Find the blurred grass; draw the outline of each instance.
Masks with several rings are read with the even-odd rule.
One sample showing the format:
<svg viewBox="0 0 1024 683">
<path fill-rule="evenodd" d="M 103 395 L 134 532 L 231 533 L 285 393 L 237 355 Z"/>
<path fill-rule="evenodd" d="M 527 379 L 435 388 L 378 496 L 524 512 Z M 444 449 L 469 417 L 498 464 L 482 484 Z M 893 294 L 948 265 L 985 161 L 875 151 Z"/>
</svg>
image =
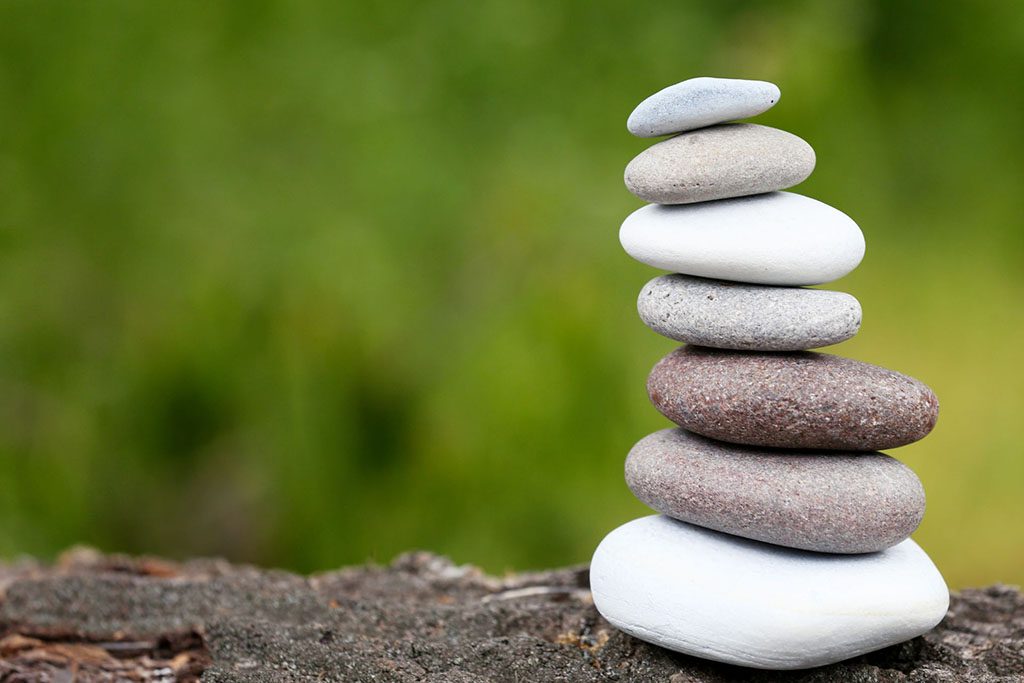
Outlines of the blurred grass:
<svg viewBox="0 0 1024 683">
<path fill-rule="evenodd" d="M 867 259 L 855 273 L 833 286 L 856 294 L 866 311 L 862 333 L 836 351 L 907 372 L 934 386 L 944 408 L 932 437 L 895 452 L 919 473 L 929 494 L 929 514 L 916 536 L 955 586 L 1024 579 L 1024 461 L 1019 434 L 1024 388 L 1020 348 L 1024 333 L 1024 167 L 1023 12 L 1013 0 L 973 2 L 565 2 L 300 3 L 0 2 L 0 555 L 49 554 L 78 541 L 130 552 L 204 554 L 310 571 L 424 546 L 496 570 L 584 561 L 605 531 L 644 511 L 622 482 L 622 460 L 634 440 L 665 425 L 643 394 L 646 371 L 673 344 L 647 331 L 634 315 L 635 294 L 653 272 L 622 255 L 615 236 L 621 219 L 640 204 L 621 185 L 622 166 L 648 143 L 626 135 L 623 121 L 636 102 L 660 87 L 696 74 L 762 78 L 778 82 L 784 97 L 761 121 L 799 133 L 818 151 L 818 169 L 799 190 L 845 210 L 860 223 L 868 239 Z"/>
</svg>

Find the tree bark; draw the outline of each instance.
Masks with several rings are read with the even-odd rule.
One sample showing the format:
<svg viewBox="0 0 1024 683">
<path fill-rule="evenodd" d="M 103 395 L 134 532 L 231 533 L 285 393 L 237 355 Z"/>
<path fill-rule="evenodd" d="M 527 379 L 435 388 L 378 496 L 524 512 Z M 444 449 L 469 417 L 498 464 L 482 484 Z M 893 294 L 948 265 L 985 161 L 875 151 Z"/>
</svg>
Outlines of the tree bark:
<svg viewBox="0 0 1024 683">
<path fill-rule="evenodd" d="M 800 672 L 764 672 L 707 662 L 651 646 L 612 629 L 592 607 L 586 567 L 494 577 L 425 552 L 402 555 L 388 567 L 362 566 L 306 577 L 207 560 L 174 563 L 158 559 L 105 556 L 84 549 L 66 553 L 53 567 L 30 562 L 0 567 L 0 681 L 454 681 L 653 681 L 679 683 L 740 681 L 1005 682 L 1024 680 L 1024 598 L 1015 588 L 996 586 L 954 594 L 946 619 L 926 636 L 839 664 Z"/>
</svg>

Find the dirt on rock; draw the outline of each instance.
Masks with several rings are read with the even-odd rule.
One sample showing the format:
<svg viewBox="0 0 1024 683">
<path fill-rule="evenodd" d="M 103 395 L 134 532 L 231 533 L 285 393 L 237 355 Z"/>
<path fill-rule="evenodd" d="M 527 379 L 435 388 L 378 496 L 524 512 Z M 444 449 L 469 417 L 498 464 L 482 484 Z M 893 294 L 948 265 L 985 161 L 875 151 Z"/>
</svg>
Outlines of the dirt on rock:
<svg viewBox="0 0 1024 683">
<path fill-rule="evenodd" d="M 50 567 L 30 562 L 0 567 L 0 682 L 137 681 L 289 682 L 294 681 L 546 681 L 771 682 L 944 683 L 958 681 L 1006 683 L 1024 681 L 1024 596 L 1014 588 L 997 586 L 954 594 L 946 620 L 923 637 L 842 663 L 800 672 L 765 672 L 702 661 L 648 645 L 613 629 L 592 607 L 586 567 L 495 577 L 426 552 L 402 555 L 387 567 L 363 566 L 307 577 L 208 560 L 173 563 L 156 559 L 109 556 L 76 549 Z"/>
</svg>

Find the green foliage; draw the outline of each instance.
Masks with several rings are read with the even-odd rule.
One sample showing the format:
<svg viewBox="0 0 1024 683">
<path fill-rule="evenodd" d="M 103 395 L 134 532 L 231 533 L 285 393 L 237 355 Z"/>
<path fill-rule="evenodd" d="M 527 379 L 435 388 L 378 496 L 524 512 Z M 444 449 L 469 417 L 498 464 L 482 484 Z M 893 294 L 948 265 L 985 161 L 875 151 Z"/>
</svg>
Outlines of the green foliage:
<svg viewBox="0 0 1024 683">
<path fill-rule="evenodd" d="M 656 3 L 530 2 L 41 2 L 1 0 L 0 25 L 0 553 L 50 553 L 77 541 L 115 550 L 182 555 L 205 553 L 310 571 L 423 546 L 497 570 L 584 561 L 605 531 L 646 511 L 624 488 L 621 462 L 634 440 L 665 425 L 643 394 L 646 371 L 673 345 L 645 329 L 634 314 L 634 296 L 653 272 L 624 256 L 615 238 L 620 220 L 640 204 L 622 188 L 621 168 L 647 144 L 626 134 L 624 120 L 640 98 L 693 74 L 762 78 L 779 83 L 783 100 L 759 120 L 800 134 L 818 151 L 818 169 L 799 190 L 843 209 L 861 223 L 869 243 L 864 265 L 834 287 L 856 294 L 866 312 L 862 334 L 836 351 L 906 372 L 932 384 L 944 406 L 933 436 L 895 453 L 919 472 L 929 494 L 929 512 L 917 537 L 955 585 L 1024 580 L 1024 465 L 1018 427 L 1024 403 L 1019 343 L 1024 338 L 1022 205 L 1024 17 L 1018 2 L 660 2 Z"/>
</svg>

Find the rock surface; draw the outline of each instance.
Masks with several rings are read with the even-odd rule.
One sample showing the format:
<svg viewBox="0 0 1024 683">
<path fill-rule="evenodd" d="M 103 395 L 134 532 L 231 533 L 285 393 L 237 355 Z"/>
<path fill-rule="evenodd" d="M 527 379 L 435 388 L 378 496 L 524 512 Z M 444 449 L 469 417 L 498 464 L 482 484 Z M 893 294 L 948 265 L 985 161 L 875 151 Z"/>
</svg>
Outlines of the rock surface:
<svg viewBox="0 0 1024 683">
<path fill-rule="evenodd" d="M 922 382 L 894 371 L 847 358 L 816 352 L 765 353 L 744 353 L 684 345 L 663 358 L 652 370 L 646 386 L 653 405 L 665 416 L 689 431 L 726 442 L 769 447 L 868 451 L 892 449 L 919 440 L 930 432 L 938 419 L 938 399 Z"/>
<path fill-rule="evenodd" d="M 629 191 L 644 201 L 662 204 L 683 204 L 765 193 L 793 187 L 807 178 L 815 167 L 815 154 L 810 145 L 796 135 L 778 129 L 752 124 L 725 124 L 684 133 L 652 145 L 634 158 L 625 169 L 624 180 Z"/>
<path fill-rule="evenodd" d="M 865 247 L 864 237 L 856 223 L 842 212 L 821 202 L 795 193 L 776 192 L 767 194 L 686 205 L 666 206 L 651 204 L 639 209 L 626 218 L 620 229 L 620 242 L 627 253 L 638 261 L 667 271 L 717 279 L 769 285 L 815 285 L 838 279 L 853 270 L 863 258 Z"/>
<path fill-rule="evenodd" d="M 666 429 L 644 437 L 630 452 L 625 465 L 626 482 L 635 496 L 654 510 L 694 525 L 782 546 L 829 553 L 862 553 L 883 550 L 909 537 L 920 523 L 925 511 L 925 496 L 921 483 L 913 471 L 895 459 L 879 453 L 848 453 L 833 451 L 779 451 L 724 444 L 678 429 Z"/>
<path fill-rule="evenodd" d="M 860 328 L 862 310 L 856 298 L 846 293 L 824 290 L 752 285 L 674 274 L 654 278 L 646 284 L 638 297 L 638 313 L 645 324 L 659 334 L 681 342 L 725 349 L 773 351 L 805 350 L 839 343 L 853 337 Z"/>
<path fill-rule="evenodd" d="M 640 137 L 654 137 L 698 128 L 724 122 L 755 116 L 771 108 L 780 98 L 779 88 L 774 84 L 762 81 L 700 77 L 687 80 L 667 87 L 648 97 L 637 106 L 628 118 L 627 129 L 633 134 Z"/>
<path fill-rule="evenodd" d="M 172 562 L 107 556 L 81 551 L 68 554 L 54 567 L 28 562 L 0 568 L 0 681 L 69 681 L 74 670 L 81 680 L 192 681 L 202 674 L 207 681 L 532 681 L 672 683 L 824 683 L 842 681 L 865 683 L 1012 683 L 1024 678 L 1024 595 L 1001 585 L 954 595 L 945 621 L 923 637 L 842 663 L 806 672 L 763 672 L 700 660 L 648 645 L 610 627 L 591 604 L 586 567 L 495 577 L 426 553 L 404 555 L 388 567 L 355 567 L 307 578 L 213 561 Z"/>
<path fill-rule="evenodd" d="M 613 625 L 639 638 L 683 653 L 753 668 L 791 670 L 826 665 L 907 640 L 931 630 L 946 614 L 950 595 L 942 578 L 926 554 L 910 539 L 882 552 L 856 555 L 829 555 L 789 549 L 734 537 L 657 515 L 633 520 L 609 533 L 596 549 L 589 573 L 595 606 Z"/>
</svg>

